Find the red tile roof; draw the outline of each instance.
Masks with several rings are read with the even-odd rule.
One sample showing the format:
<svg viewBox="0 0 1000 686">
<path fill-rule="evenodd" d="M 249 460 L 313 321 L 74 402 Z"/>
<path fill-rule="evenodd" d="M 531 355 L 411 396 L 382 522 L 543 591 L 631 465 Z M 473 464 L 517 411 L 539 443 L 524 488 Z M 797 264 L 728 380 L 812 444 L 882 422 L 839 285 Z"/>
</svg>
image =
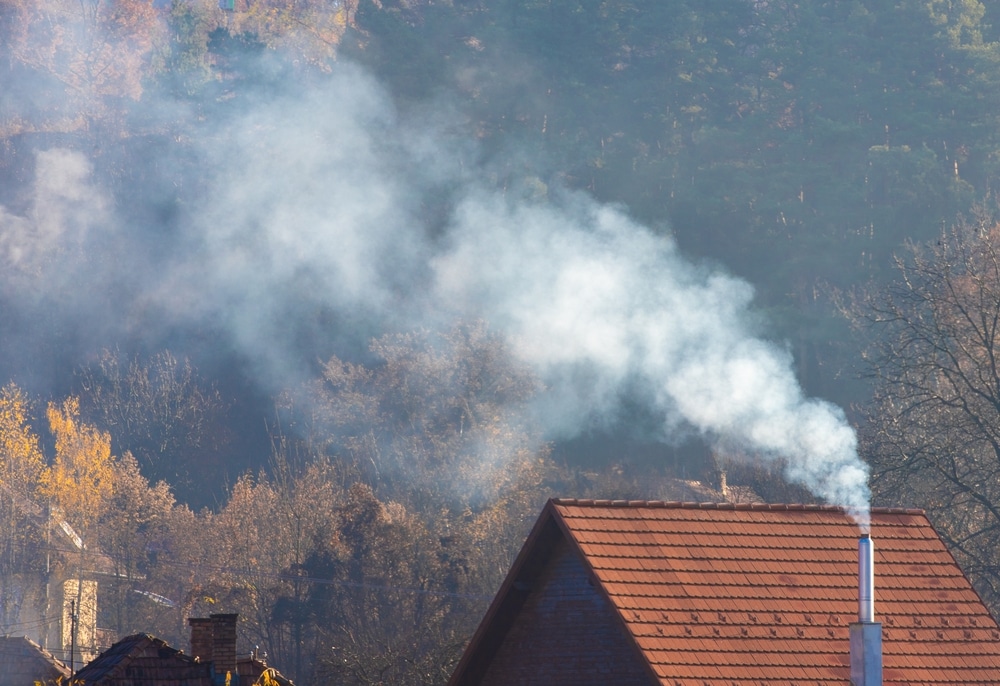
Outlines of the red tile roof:
<svg viewBox="0 0 1000 686">
<path fill-rule="evenodd" d="M 451 681 L 458 684 L 478 644 L 498 641 L 517 613 L 504 598 L 525 577 L 524 567 L 539 568 L 539 552 L 531 547 L 550 545 L 556 529 L 579 554 L 661 685 L 710 685 L 805 684 L 846 686 L 849 682 L 849 624 L 858 620 L 858 528 L 840 508 L 814 506 L 551 500 Z M 883 627 L 884 685 L 902 686 L 1000 683 L 1000 629 L 920 510 L 875 509 L 872 515 L 872 536 L 875 546 L 875 612 Z"/>
</svg>

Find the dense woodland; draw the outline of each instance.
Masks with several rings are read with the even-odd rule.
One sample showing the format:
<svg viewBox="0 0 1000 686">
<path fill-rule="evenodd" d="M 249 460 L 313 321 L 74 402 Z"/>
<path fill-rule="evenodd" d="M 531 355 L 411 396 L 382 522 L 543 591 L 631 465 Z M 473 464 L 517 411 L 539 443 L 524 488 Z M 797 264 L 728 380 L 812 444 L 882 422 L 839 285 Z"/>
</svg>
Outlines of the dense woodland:
<svg viewBox="0 0 1000 686">
<path fill-rule="evenodd" d="M 507 333 L 511 312 L 497 307 L 486 316 L 424 303 L 427 265 L 441 262 L 442 249 L 468 234 L 502 256 L 464 196 L 489 193 L 529 207 L 568 206 L 579 192 L 675 243 L 697 272 L 736 274 L 755 289 L 750 327 L 784 351 L 807 394 L 840 402 L 858 433 L 876 504 L 925 508 L 994 612 L 1000 611 L 1000 337 L 1000 235 L 994 193 L 1000 177 L 1000 7 L 975 0 L 441 0 L 239 0 L 224 10 L 213 0 L 0 0 L 0 632 L 29 635 L 23 589 L 66 550 L 51 545 L 40 511 L 58 512 L 115 570 L 101 585 L 99 625 L 121 635 L 145 630 L 183 647 L 186 617 L 239 611 L 243 638 L 299 683 L 434 684 L 444 682 L 547 496 L 674 498 L 682 479 L 708 480 L 718 469 L 770 501 L 813 499 L 747 446 L 661 419 L 648 388 L 630 376 L 603 396 L 594 369 L 556 376 L 527 364 Z M 613 408 L 565 419 L 540 400 L 567 378 L 585 403 L 613 397 Z"/>
</svg>

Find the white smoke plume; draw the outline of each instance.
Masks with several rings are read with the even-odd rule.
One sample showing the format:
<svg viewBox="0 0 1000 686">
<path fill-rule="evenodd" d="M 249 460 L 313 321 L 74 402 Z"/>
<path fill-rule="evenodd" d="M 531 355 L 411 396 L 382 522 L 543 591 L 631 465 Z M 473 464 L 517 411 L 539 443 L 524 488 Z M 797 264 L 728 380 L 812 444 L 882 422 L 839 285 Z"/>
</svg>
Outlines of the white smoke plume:
<svg viewBox="0 0 1000 686">
<path fill-rule="evenodd" d="M 549 428 L 573 435 L 597 413 L 611 414 L 625 389 L 640 386 L 663 418 L 665 437 L 684 423 L 707 435 L 733 441 L 756 453 L 783 459 L 788 476 L 828 502 L 846 506 L 863 522 L 868 508 L 867 468 L 857 455 L 856 438 L 842 411 L 829 403 L 804 397 L 787 352 L 754 335 L 750 285 L 718 270 L 699 267 L 682 258 L 672 242 L 633 222 L 619 209 L 603 206 L 578 193 L 544 205 L 507 202 L 493 194 L 477 192 L 460 204 L 456 213 L 449 250 L 434 259 L 440 298 L 465 301 L 473 311 L 483 311 L 513 336 L 522 357 L 538 369 L 552 388 L 545 414 Z"/>
<path fill-rule="evenodd" d="M 758 335 L 750 285 L 717 269 L 685 261 L 671 240 L 631 221 L 624 209 L 601 205 L 584 194 L 546 188 L 538 180 L 526 185 L 535 194 L 500 190 L 471 142 L 446 133 L 451 122 L 442 109 L 403 121 L 380 86 L 358 70 L 344 65 L 323 89 L 264 100 L 206 137 L 199 157 L 212 181 L 199 205 L 185 214 L 184 231 L 163 250 L 135 251 L 135 264 L 125 271 L 111 258 L 86 262 L 94 272 L 75 289 L 102 298 L 86 284 L 118 280 L 128 295 L 115 312 L 126 323 L 134 312 L 154 308 L 165 326 L 211 320 L 274 388 L 307 378 L 316 358 L 303 356 L 301 338 L 324 333 L 316 313 L 332 313 L 341 329 L 356 326 L 358 335 L 444 323 L 457 315 L 481 317 L 510 336 L 519 355 L 536 370 L 550 390 L 536 408 L 552 436 L 569 437 L 598 421 L 613 423 L 624 395 L 639 393 L 662 419 L 663 435 L 693 430 L 785 461 L 788 477 L 831 503 L 847 506 L 863 520 L 868 507 L 867 469 L 857 455 L 855 435 L 838 407 L 805 397 L 794 376 L 789 353 Z M 7 237 L 0 246 L 8 267 L 0 286 L 9 287 L 12 268 L 41 253 L 75 221 L 78 233 L 100 229 L 112 233 L 98 191 L 77 195 L 87 170 L 79 154 L 53 151 L 39 156 L 37 192 L 55 200 L 20 218 L 0 209 L 0 223 Z M 87 275 L 80 262 L 63 273 Z M 426 206 L 444 208 L 431 223 Z"/>
<path fill-rule="evenodd" d="M 39 152 L 36 157 L 36 180 L 26 216 L 19 216 L 0 206 L 0 259 L 8 284 L 16 280 L 22 286 L 36 288 L 43 282 L 61 278 L 62 273 L 55 269 L 64 256 L 74 254 L 86 240 L 89 232 L 108 220 L 108 209 L 105 197 L 91 182 L 91 165 L 83 154 L 67 150 L 58 149 Z M 77 263 L 79 255 L 70 258 L 70 262 Z"/>
</svg>

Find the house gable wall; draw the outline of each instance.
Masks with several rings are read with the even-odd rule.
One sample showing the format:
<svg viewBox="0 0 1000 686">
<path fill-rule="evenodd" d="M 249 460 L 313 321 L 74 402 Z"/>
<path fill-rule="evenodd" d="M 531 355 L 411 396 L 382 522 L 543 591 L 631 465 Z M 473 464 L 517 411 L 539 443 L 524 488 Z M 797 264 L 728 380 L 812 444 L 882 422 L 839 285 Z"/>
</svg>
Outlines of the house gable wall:
<svg viewBox="0 0 1000 686">
<path fill-rule="evenodd" d="M 26 638 L 0 637 L 0 686 L 24 686 L 37 683 L 50 684 L 65 680 L 69 675 L 69 670 L 50 654 L 35 643 Z"/>
<path fill-rule="evenodd" d="M 637 649 L 626 635 L 609 602 L 591 582 L 587 571 L 579 557 L 564 539 L 559 539 L 545 568 L 537 578 L 515 621 L 504 637 L 481 682 L 482 686 L 496 686 L 512 684 L 558 686 L 562 684 L 581 686 L 613 683 L 617 686 L 648 685 L 652 682 L 640 659 Z"/>
</svg>

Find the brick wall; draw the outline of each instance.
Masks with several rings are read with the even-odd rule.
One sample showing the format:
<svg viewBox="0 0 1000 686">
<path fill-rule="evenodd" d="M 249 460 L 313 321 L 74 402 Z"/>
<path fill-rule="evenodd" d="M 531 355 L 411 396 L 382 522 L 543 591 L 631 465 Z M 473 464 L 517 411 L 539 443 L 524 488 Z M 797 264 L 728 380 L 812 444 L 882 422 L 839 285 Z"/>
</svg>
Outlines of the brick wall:
<svg viewBox="0 0 1000 686">
<path fill-rule="evenodd" d="M 513 625 L 504 638 L 481 683 L 485 686 L 498 686 L 511 684 L 548 686 L 602 684 L 612 683 L 616 686 L 647 685 L 652 683 L 635 646 L 625 634 L 610 604 L 590 582 L 584 565 L 565 541 L 560 539 L 545 569 L 535 582 Z"/>
<path fill-rule="evenodd" d="M 236 630 L 238 614 L 211 614 L 210 618 L 212 622 L 213 638 L 213 644 L 212 659 L 215 664 L 215 672 L 223 675 L 229 672 L 235 675 L 237 662 L 236 646 L 237 636 Z"/>
<path fill-rule="evenodd" d="M 213 659 L 212 622 L 211 618 L 189 618 L 188 622 L 191 628 L 191 643 L 190 656 L 197 657 L 203 662 L 208 662 Z"/>
</svg>

